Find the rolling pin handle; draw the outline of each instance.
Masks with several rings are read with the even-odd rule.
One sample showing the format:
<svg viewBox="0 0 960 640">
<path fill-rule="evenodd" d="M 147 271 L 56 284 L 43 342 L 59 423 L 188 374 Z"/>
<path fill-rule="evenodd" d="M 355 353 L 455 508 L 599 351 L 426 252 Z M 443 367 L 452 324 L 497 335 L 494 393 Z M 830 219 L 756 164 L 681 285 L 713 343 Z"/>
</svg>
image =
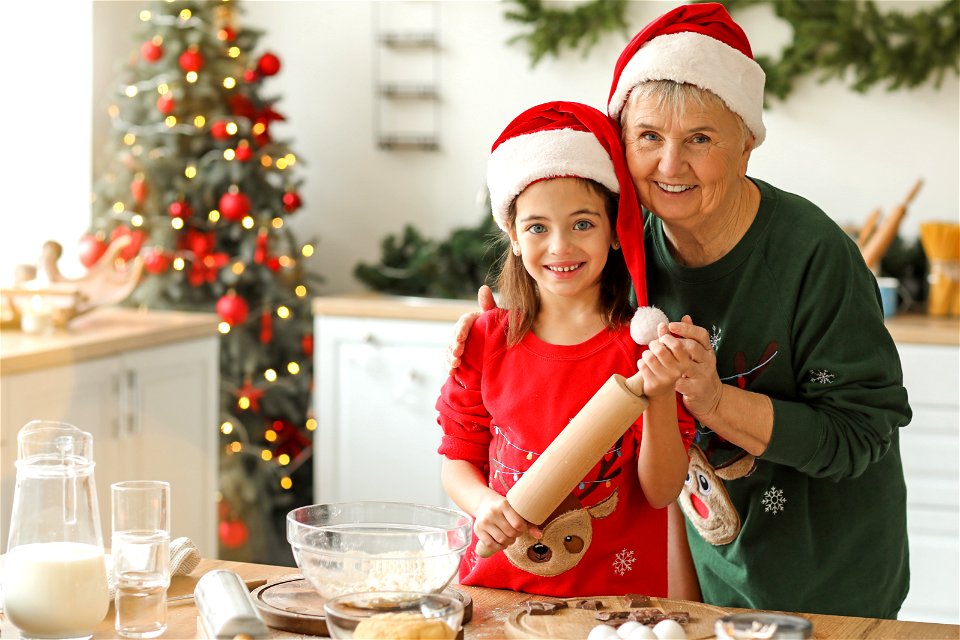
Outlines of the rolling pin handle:
<svg viewBox="0 0 960 640">
<path fill-rule="evenodd" d="M 483 542 L 478 540 L 475 550 L 476 550 L 477 555 L 483 558 L 488 558 L 497 553 L 497 549 L 492 548 L 487 546 Z"/>
</svg>

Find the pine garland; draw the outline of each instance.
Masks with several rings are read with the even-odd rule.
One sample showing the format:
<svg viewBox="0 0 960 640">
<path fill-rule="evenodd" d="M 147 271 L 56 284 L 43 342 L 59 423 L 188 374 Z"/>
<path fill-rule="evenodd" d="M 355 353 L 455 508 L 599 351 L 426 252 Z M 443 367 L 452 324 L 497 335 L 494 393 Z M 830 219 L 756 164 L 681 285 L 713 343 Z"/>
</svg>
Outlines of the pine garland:
<svg viewBox="0 0 960 640">
<path fill-rule="evenodd" d="M 931 80 L 938 89 L 949 69 L 960 74 L 960 0 L 945 0 L 937 6 L 908 15 L 900 12 L 881 12 L 874 1 L 774 0 L 724 0 L 723 4 L 732 12 L 741 7 L 768 3 L 776 15 L 790 23 L 794 39 L 782 50 L 778 59 L 758 55 L 757 61 L 767 74 L 766 93 L 783 100 L 789 96 L 798 77 L 817 72 L 821 82 L 851 74 L 851 89 L 862 93 L 884 81 L 888 91 L 921 86 Z M 584 56 L 603 34 L 616 29 L 624 32 L 626 3 L 622 0 L 593 0 L 568 11 L 556 8 L 545 8 L 543 0 L 510 0 L 516 7 L 505 14 L 506 18 L 531 27 L 529 32 L 511 38 L 508 43 L 525 42 L 533 67 L 546 55 L 558 56 L 562 49 L 582 47 Z"/>
</svg>

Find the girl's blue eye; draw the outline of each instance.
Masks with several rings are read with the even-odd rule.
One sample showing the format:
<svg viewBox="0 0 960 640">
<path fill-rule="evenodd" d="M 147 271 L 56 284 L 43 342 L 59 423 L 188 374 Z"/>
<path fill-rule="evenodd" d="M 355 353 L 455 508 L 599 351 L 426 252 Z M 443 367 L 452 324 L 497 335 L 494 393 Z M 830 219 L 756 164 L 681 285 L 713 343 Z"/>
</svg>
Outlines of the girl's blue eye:
<svg viewBox="0 0 960 640">
<path fill-rule="evenodd" d="M 576 230 L 587 230 L 593 227 L 593 223 L 587 220 L 580 220 L 575 223 L 574 228 Z"/>
<path fill-rule="evenodd" d="M 534 234 L 539 234 L 545 232 L 546 230 L 545 226 L 541 224 L 537 223 L 528 227 L 527 231 Z"/>
</svg>

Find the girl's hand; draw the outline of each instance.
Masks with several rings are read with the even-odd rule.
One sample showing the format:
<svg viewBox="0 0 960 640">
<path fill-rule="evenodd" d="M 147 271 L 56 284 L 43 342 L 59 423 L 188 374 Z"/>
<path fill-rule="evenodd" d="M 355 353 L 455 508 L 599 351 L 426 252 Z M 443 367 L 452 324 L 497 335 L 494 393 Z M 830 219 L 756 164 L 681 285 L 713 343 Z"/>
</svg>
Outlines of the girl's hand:
<svg viewBox="0 0 960 640">
<path fill-rule="evenodd" d="M 512 508 L 505 497 L 491 490 L 490 495 L 482 500 L 477 506 L 475 516 L 474 532 L 478 539 L 491 550 L 498 551 L 510 546 L 516 539 L 524 533 L 529 532 L 537 538 L 541 535 L 540 529 L 529 523 Z"/>
<path fill-rule="evenodd" d="M 716 355 L 706 329 L 693 324 L 691 317 L 685 314 L 681 322 L 673 322 L 669 324 L 668 331 L 682 338 L 682 344 L 691 364 L 676 385 L 676 391 L 682 395 L 684 404 L 689 412 L 703 424 L 710 424 L 710 417 L 716 410 L 719 405 L 723 388 L 716 369 Z"/>
<path fill-rule="evenodd" d="M 683 340 L 671 335 L 665 323 L 659 323 L 658 328 L 659 337 L 655 340 L 651 341 L 638 362 L 638 369 L 643 379 L 643 391 L 646 396 L 652 398 L 674 393 L 676 385 L 686 370 L 691 366 L 692 362 L 687 351 L 684 347 Z"/>
</svg>

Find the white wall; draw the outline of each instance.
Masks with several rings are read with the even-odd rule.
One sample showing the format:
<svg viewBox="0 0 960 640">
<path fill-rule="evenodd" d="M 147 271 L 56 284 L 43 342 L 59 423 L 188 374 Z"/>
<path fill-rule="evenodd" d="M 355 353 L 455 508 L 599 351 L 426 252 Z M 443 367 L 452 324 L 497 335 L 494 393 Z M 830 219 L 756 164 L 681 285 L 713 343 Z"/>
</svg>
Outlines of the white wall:
<svg viewBox="0 0 960 640">
<path fill-rule="evenodd" d="M 627 38 L 655 16 L 675 6 L 676 2 L 634 2 L 629 7 L 630 34 L 609 34 L 584 59 L 579 52 L 566 52 L 560 59 L 546 58 L 533 70 L 522 46 L 505 44 L 521 27 L 504 19 L 505 4 L 487 1 L 445 1 L 440 4 L 441 76 L 441 152 L 385 152 L 376 148 L 373 129 L 374 3 L 363 1 L 329 1 L 245 0 L 239 21 L 265 31 L 260 48 L 276 52 L 284 65 L 279 75 L 267 81 L 266 93 L 282 97 L 277 107 L 289 120 L 272 126 L 275 136 L 290 139 L 306 181 L 302 193 L 306 206 L 290 220 L 302 240 L 317 236 L 321 242 L 312 266 L 328 280 L 320 294 L 363 289 L 351 274 L 357 261 L 377 262 L 382 238 L 410 223 L 436 238 L 444 238 L 453 228 L 478 224 L 484 211 L 477 201 L 489 146 L 508 121 L 528 106 L 551 99 L 578 100 L 601 108 L 607 97 L 614 63 Z M 881 87 L 861 96 L 837 81 L 822 85 L 812 78 L 802 80 L 786 103 L 774 102 L 765 114 L 768 139 L 752 156 L 750 174 L 812 199 L 841 223 L 856 224 L 877 206 L 888 210 L 905 196 L 917 177 L 926 180 L 904 223 L 905 235 L 915 238 L 920 220 L 958 220 L 959 130 L 958 77 L 950 75 L 938 91 L 931 87 L 891 94 Z M 94 98 L 94 166 L 101 166 L 106 104 L 102 90 L 115 64 L 137 46 L 123 25 L 135 26 L 139 2 L 94 2 L 94 56 L 98 85 Z M 775 52 L 790 32 L 766 7 L 755 7 L 737 15 L 757 52 Z M 929 2 L 882 2 L 882 9 L 919 10 Z M 71 203 L 70 214 L 86 203 Z"/>
<path fill-rule="evenodd" d="M 3 11 L 4 34 L 0 41 L 0 60 L 4 61 L 4 90 L 0 111 L 3 150 L 0 161 L 0 283 L 12 282 L 14 264 L 36 264 L 44 241 L 55 239 L 64 246 L 63 270 L 72 275 L 82 271 L 76 256 L 77 240 L 89 224 L 90 164 L 92 14 L 90 0 L 60 1 L 50 2 L 15 2 L 6 4 Z"/>
</svg>

